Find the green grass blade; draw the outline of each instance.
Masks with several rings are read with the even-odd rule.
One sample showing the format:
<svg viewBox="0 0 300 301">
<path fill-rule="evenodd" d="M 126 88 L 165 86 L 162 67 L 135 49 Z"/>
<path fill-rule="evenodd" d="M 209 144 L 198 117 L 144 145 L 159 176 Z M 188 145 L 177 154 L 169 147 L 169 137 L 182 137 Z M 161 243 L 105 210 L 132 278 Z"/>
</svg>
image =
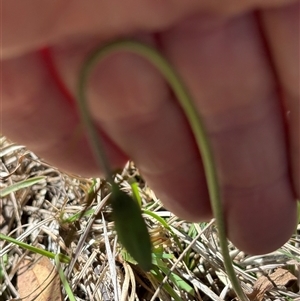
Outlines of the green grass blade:
<svg viewBox="0 0 300 301">
<path fill-rule="evenodd" d="M 176 242 L 177 246 L 179 247 L 182 252 L 183 249 L 182 245 L 179 240 L 178 237 L 173 231 L 165 220 L 161 217 L 155 213 L 149 210 L 145 209 L 141 210 L 146 214 L 157 220 L 160 224 L 168 230 L 173 237 L 175 242 Z"/>
<path fill-rule="evenodd" d="M 56 255 L 55 258 L 56 267 L 60 277 L 62 283 L 68 296 L 70 301 L 76 301 L 76 299 L 65 276 L 64 272 L 61 267 L 61 263 L 60 259 L 58 255 Z"/>
<path fill-rule="evenodd" d="M 4 197 L 8 195 L 13 192 L 15 192 L 19 190 L 24 188 L 29 187 L 45 179 L 47 177 L 43 176 L 38 176 L 40 177 L 35 177 L 27 179 L 17 183 L 11 185 L 0 190 L 0 197 Z"/>
<path fill-rule="evenodd" d="M 173 272 L 170 273 L 170 270 L 164 262 L 160 259 L 156 257 L 156 258 L 153 259 L 153 264 L 155 264 L 169 279 L 178 289 L 186 291 L 188 293 L 193 296 L 195 295 L 195 292 L 193 288 L 184 280 L 178 275 Z"/>
<path fill-rule="evenodd" d="M 61 262 L 65 263 L 69 263 L 70 262 L 70 258 L 67 256 L 61 253 L 57 254 L 55 254 L 49 251 L 34 247 L 30 245 L 23 242 L 17 240 L 8 236 L 1 234 L 0 235 L 0 239 L 4 240 L 11 243 L 15 244 L 34 253 L 42 255 L 52 259 L 55 259 L 56 256 L 58 256 Z"/>
<path fill-rule="evenodd" d="M 140 207 L 142 206 L 142 201 L 138 188 L 138 183 L 135 181 L 130 181 L 130 184 L 132 192 L 133 198 L 136 200 Z"/>
<path fill-rule="evenodd" d="M 166 221 L 161 217 L 155 213 L 149 210 L 145 209 L 143 209 L 142 212 L 150 216 L 156 220 L 165 228 L 171 233 L 174 234 L 174 233 Z"/>
<path fill-rule="evenodd" d="M 164 283 L 162 287 L 175 301 L 182 301 L 182 299 L 174 290 L 169 283 Z M 159 269 L 155 266 L 154 266 L 151 272 L 153 276 L 158 282 L 162 282 L 164 277 L 164 276 Z"/>
<path fill-rule="evenodd" d="M 62 219 L 62 222 L 65 223 L 72 223 L 80 219 L 81 217 L 88 216 L 92 215 L 95 211 L 95 210 L 96 209 L 92 208 L 87 210 L 82 214 L 82 212 L 79 212 L 65 219 Z"/>
</svg>

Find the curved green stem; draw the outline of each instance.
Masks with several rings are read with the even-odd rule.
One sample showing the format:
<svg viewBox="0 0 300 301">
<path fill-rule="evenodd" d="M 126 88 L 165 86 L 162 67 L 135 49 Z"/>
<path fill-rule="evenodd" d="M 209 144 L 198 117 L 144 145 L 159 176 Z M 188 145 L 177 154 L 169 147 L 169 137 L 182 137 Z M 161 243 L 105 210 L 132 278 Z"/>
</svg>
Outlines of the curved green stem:
<svg viewBox="0 0 300 301">
<path fill-rule="evenodd" d="M 241 287 L 234 271 L 228 248 L 223 210 L 220 194 L 220 191 L 212 150 L 201 118 L 197 111 L 192 99 L 178 74 L 165 58 L 156 50 L 144 44 L 130 40 L 121 40 L 102 46 L 93 53 L 88 59 L 84 65 L 80 75 L 78 105 L 83 120 L 86 126 L 95 155 L 100 166 L 105 172 L 108 177 L 111 177 L 111 172 L 99 138 L 91 120 L 85 98 L 86 86 L 87 81 L 92 69 L 100 60 L 116 51 L 128 51 L 144 57 L 152 63 L 162 74 L 174 92 L 188 120 L 203 161 L 204 167 L 211 205 L 216 222 L 219 234 L 221 248 L 224 260 L 224 264 L 233 287 L 238 297 L 243 301 L 248 300 Z"/>
</svg>

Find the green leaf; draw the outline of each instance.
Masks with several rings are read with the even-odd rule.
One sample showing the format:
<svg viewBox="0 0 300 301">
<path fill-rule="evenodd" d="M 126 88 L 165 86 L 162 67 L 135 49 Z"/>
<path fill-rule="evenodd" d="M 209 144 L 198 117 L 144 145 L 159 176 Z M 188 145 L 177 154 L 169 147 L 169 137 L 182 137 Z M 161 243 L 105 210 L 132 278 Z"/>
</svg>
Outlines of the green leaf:
<svg viewBox="0 0 300 301">
<path fill-rule="evenodd" d="M 143 270 L 148 271 L 152 268 L 152 246 L 150 236 L 142 214 L 140 207 L 137 202 L 124 192 L 120 190 L 117 185 L 112 185 L 112 196 L 111 203 L 113 211 L 113 216 L 115 224 L 115 228 L 117 232 L 119 240 L 133 258 L 136 260 Z"/>
</svg>

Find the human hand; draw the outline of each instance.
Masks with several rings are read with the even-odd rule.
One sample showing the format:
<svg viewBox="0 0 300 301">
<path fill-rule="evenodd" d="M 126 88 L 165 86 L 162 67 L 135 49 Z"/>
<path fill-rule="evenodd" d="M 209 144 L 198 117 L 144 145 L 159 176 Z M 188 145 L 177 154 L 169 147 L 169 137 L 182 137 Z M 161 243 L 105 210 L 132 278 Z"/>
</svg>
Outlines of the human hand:
<svg viewBox="0 0 300 301">
<path fill-rule="evenodd" d="M 108 2 L 90 1 L 89 6 L 83 1 L 44 1 L 43 6 L 36 0 L 18 2 L 2 0 L 2 57 L 1 118 L 3 134 L 23 144 L 52 163 L 66 170 L 88 176 L 100 175 L 83 134 L 74 144 L 74 137 L 78 122 L 76 111 L 66 99 L 38 50 L 48 45 L 63 84 L 75 95 L 78 73 L 86 55 L 100 43 L 121 37 L 130 36 L 156 46 L 176 68 L 186 83 L 203 118 L 212 144 L 221 184 L 229 237 L 239 248 L 251 253 L 267 252 L 275 249 L 286 241 L 294 229 L 296 218 L 296 199 L 300 196 L 299 176 L 299 1 L 253 1 L 252 5 L 234 1 L 214 7 L 211 1 L 171 1 L 159 2 L 135 0 Z M 180 217 L 190 220 L 201 220 L 211 218 L 211 212 L 201 160 L 186 120 L 175 99 L 157 70 L 143 59 L 133 54 L 119 53 L 108 58 L 99 65 L 91 78 L 88 95 L 94 120 L 105 137 L 107 151 L 114 167 L 122 166 L 129 156 L 136 162 L 142 174 L 167 207 Z M 260 6 L 260 11 L 255 13 L 251 10 Z"/>
</svg>

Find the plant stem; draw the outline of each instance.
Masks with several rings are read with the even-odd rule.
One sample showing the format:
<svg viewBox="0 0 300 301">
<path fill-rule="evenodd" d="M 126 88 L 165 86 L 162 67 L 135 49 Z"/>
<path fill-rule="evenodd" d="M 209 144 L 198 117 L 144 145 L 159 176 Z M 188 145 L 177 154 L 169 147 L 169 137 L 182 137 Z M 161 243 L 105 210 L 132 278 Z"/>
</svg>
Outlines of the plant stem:
<svg viewBox="0 0 300 301">
<path fill-rule="evenodd" d="M 90 117 L 88 107 L 85 98 L 86 83 L 92 69 L 100 60 L 116 51 L 129 51 L 141 56 L 148 60 L 159 70 L 173 90 L 184 112 L 192 130 L 200 153 L 203 160 L 205 174 L 212 208 L 218 230 L 221 250 L 223 255 L 225 267 L 233 287 L 238 297 L 242 301 L 248 301 L 247 297 L 244 293 L 242 289 L 235 273 L 229 253 L 225 225 L 224 215 L 216 169 L 211 148 L 202 119 L 198 113 L 193 101 L 177 72 L 161 54 L 156 50 L 144 44 L 130 40 L 121 40 L 102 46 L 91 55 L 85 63 L 80 75 L 78 90 L 78 106 L 84 123 L 85 123 L 93 150 L 96 156 L 98 163 L 110 180 L 111 178 L 111 173 L 105 153 L 104 153 L 102 144 Z"/>
</svg>

